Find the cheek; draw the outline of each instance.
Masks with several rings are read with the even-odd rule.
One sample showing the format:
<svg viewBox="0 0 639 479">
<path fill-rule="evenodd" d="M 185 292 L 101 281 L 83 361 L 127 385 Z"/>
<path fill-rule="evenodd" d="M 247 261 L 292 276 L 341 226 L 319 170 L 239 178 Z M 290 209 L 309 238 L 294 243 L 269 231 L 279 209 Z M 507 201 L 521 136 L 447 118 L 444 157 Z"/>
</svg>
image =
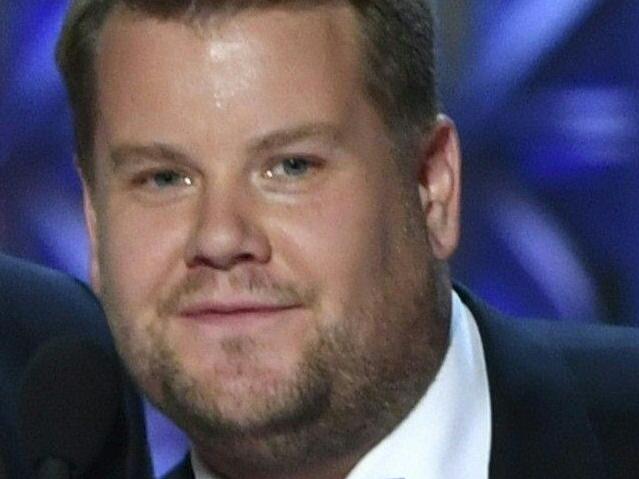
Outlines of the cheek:
<svg viewBox="0 0 639 479">
<path fill-rule="evenodd" d="M 137 315 L 154 306 L 163 284 L 170 283 L 182 263 L 184 245 L 187 235 L 188 225 L 185 219 L 186 215 L 163 211 L 145 211 L 113 202 L 112 206 L 107 210 L 100 231 L 99 250 L 102 281 L 127 316 L 133 313 Z"/>
<path fill-rule="evenodd" d="M 360 299 L 365 300 L 374 294 L 375 284 L 384 269 L 384 246 L 388 232 L 387 215 L 380 198 L 362 187 L 357 195 L 351 193 L 358 187 L 352 184 L 352 189 L 332 190 L 303 208 L 294 209 L 281 220 L 279 239 L 273 250 L 279 251 L 296 275 L 303 283 L 313 281 L 318 290 L 323 316 L 332 317 L 341 317 L 351 308 L 356 308 Z"/>
</svg>

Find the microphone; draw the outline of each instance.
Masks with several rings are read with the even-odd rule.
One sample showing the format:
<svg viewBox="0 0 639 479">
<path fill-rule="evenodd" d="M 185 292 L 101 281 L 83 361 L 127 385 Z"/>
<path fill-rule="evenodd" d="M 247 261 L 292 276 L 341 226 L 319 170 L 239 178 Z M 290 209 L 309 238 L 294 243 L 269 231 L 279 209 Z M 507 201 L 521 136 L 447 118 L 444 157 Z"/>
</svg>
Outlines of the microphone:
<svg viewBox="0 0 639 479">
<path fill-rule="evenodd" d="M 84 474 L 98 458 L 116 424 L 120 410 L 120 402 L 122 394 L 122 382 L 118 362 L 99 345 L 86 339 L 70 337 L 62 337 L 49 342 L 37 352 L 28 365 L 20 393 L 18 421 L 26 456 L 35 471 L 37 479 L 68 479 Z"/>
</svg>

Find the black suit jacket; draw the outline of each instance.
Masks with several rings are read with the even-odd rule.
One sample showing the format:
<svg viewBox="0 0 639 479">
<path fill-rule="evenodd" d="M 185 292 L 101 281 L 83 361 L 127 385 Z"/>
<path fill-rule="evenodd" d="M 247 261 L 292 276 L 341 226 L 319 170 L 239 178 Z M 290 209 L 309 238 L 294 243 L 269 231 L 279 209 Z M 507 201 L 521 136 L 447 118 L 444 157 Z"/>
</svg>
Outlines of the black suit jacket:
<svg viewBox="0 0 639 479">
<path fill-rule="evenodd" d="M 101 309 L 94 296 L 84 284 L 66 275 L 10 257 L 0 255 L 0 460 L 5 463 L 6 472 L 11 479 L 24 479 L 31 476 L 21 450 L 17 427 L 18 393 L 25 367 L 30 358 L 40 346 L 57 336 L 69 335 L 86 336 L 100 343 L 108 350 L 113 350 L 109 332 Z M 97 461 L 89 477 L 96 479 L 102 477 L 120 478 L 126 469 L 128 478 L 134 479 L 151 477 L 144 433 L 143 413 L 140 400 L 131 387 L 127 386 L 120 420 L 108 445 L 105 456 Z"/>
<path fill-rule="evenodd" d="M 485 352 L 492 406 L 492 441 L 490 465 L 490 479 L 639 479 L 639 332 L 631 328 L 579 325 L 532 320 L 528 321 L 506 317 L 484 304 L 463 288 L 457 288 L 462 300 L 471 310 L 478 324 Z M 194 479 L 188 457 L 168 475 L 165 479 Z"/>
</svg>

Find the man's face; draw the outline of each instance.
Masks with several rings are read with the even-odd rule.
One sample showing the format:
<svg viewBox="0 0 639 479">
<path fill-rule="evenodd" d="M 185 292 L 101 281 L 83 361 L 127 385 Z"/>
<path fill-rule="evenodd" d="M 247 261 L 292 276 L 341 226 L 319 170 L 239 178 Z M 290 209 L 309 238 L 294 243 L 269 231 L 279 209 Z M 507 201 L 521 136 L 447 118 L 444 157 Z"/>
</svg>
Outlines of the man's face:
<svg viewBox="0 0 639 479">
<path fill-rule="evenodd" d="M 120 351 L 144 390 L 196 438 L 208 434 L 262 434 L 320 420 L 345 427 L 371 410 L 370 402 L 394 402 L 388 395 L 407 394 L 410 408 L 432 379 L 445 349 L 447 316 L 446 287 L 435 271 L 455 247 L 456 225 L 441 229 L 442 207 L 457 211 L 438 199 L 447 195 L 456 203 L 457 174 L 450 158 L 427 149 L 420 173 L 399 172 L 388 133 L 364 90 L 356 21 L 349 8 L 332 6 L 305 10 L 250 10 L 196 25 L 156 20 L 123 12 L 113 14 L 103 29 L 97 61 L 99 115 L 95 151 L 96 185 L 87 197 L 87 212 L 93 247 L 93 281 L 104 303 Z M 431 169 L 427 161 L 443 161 Z"/>
</svg>

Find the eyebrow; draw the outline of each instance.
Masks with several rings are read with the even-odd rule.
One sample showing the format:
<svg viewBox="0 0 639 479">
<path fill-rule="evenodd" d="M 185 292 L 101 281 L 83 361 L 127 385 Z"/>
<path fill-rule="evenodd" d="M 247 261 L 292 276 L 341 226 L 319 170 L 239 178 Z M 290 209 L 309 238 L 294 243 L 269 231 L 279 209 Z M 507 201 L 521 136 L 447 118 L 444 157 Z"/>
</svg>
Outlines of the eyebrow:
<svg viewBox="0 0 639 479">
<path fill-rule="evenodd" d="M 250 142 L 247 150 L 250 154 L 254 154 L 266 151 L 278 149 L 307 139 L 322 138 L 326 139 L 332 143 L 337 143 L 342 135 L 341 130 L 331 123 L 309 123 L 298 126 L 274 131 L 256 139 Z"/>
<path fill-rule="evenodd" d="M 125 143 L 117 146 L 110 150 L 110 156 L 113 169 L 116 170 L 133 158 L 156 160 L 173 161 L 184 163 L 189 162 L 189 156 L 184 152 L 173 146 L 167 144 L 154 142 L 148 145 L 138 144 L 133 144 Z"/>
<path fill-rule="evenodd" d="M 337 143 L 342 135 L 341 130 L 331 123 L 310 123 L 274 131 L 250 141 L 247 150 L 251 155 L 280 148 L 308 139 L 323 138 L 332 143 Z M 190 163 L 189 155 L 175 146 L 158 142 L 154 142 L 148 145 L 142 144 L 124 143 L 111 148 L 109 155 L 113 169 L 117 170 L 132 159 L 145 159 L 167 161 L 173 161 L 181 163 Z"/>
</svg>

